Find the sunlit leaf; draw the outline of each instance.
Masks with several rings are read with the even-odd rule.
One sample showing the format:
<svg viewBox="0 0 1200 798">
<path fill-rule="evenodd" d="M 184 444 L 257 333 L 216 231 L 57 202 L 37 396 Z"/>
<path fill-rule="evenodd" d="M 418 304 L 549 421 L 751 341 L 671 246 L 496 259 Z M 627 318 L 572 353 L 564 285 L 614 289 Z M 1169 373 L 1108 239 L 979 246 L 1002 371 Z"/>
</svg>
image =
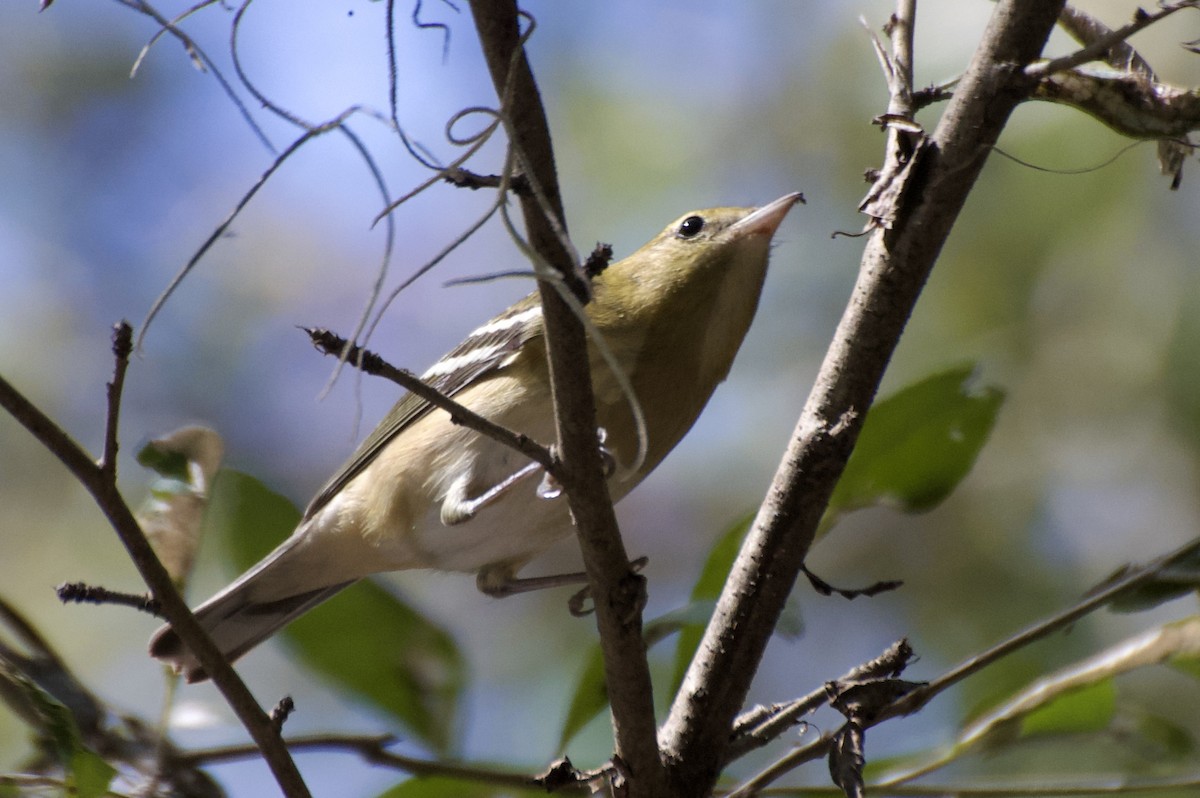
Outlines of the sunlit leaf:
<svg viewBox="0 0 1200 798">
<path fill-rule="evenodd" d="M 357 583 L 289 625 L 280 635 L 304 663 L 328 681 L 394 716 L 422 742 L 442 752 L 452 743 L 456 709 L 466 678 L 464 660 L 451 636 L 394 595 L 371 581 Z M 255 563 L 292 532 L 301 516 L 291 503 L 248 475 L 225 469 L 217 480 L 208 517 L 240 571 Z"/>
<path fill-rule="evenodd" d="M 973 723 L 961 733 L 960 740 L 968 744 L 988 735 L 1002 724 L 1023 719 L 1074 692 L 1107 683 L 1115 676 L 1135 669 L 1170 661 L 1178 657 L 1195 657 L 1200 651 L 1200 615 L 1152 629 L 1127 639 L 1093 656 L 1037 680 Z"/>
<path fill-rule="evenodd" d="M 73 798 L 99 798 L 106 795 L 109 787 L 116 774 L 116 769 L 95 752 L 81 747 L 75 751 L 70 761 L 70 775 L 67 785 L 74 788 L 72 794 Z"/>
<path fill-rule="evenodd" d="M 1113 679 L 1109 678 L 1081 687 L 1063 691 L 1028 713 L 1021 719 L 1019 732 L 1021 736 L 1040 734 L 1059 734 L 1095 731 L 1106 728 L 1114 716 L 1116 707 L 1116 688 Z"/>
<path fill-rule="evenodd" d="M 1200 616 L 1194 616 L 1143 632 L 1085 659 L 1036 680 L 1012 695 L 993 709 L 965 726 L 953 744 L 926 760 L 889 773 L 883 781 L 903 780 L 911 774 L 931 772 L 982 746 L 997 747 L 1041 735 L 1092 732 L 1107 729 L 1116 714 L 1116 676 L 1138 669 L 1200 656 Z"/>
<path fill-rule="evenodd" d="M 964 366 L 933 375 L 873 404 L 853 453 L 828 505 L 826 529 L 839 514 L 869 506 L 888 503 L 911 513 L 931 509 L 944 499 L 970 470 L 991 431 L 1005 395 L 998 388 L 972 386 L 973 366 Z"/>
<path fill-rule="evenodd" d="M 150 487 L 150 495 L 137 512 L 137 519 L 160 560 L 178 587 L 182 586 L 190 574 L 201 538 L 203 514 L 207 505 L 209 489 L 222 460 L 224 448 L 223 440 L 215 431 L 201 426 L 187 426 L 150 441 L 137 452 L 137 461 L 159 475 Z"/>
<path fill-rule="evenodd" d="M 487 784 L 477 781 L 447 777 L 414 777 L 380 794 L 377 798 L 532 798 L 537 795 L 545 798 L 547 791 L 533 788 L 527 789 Z"/>
</svg>

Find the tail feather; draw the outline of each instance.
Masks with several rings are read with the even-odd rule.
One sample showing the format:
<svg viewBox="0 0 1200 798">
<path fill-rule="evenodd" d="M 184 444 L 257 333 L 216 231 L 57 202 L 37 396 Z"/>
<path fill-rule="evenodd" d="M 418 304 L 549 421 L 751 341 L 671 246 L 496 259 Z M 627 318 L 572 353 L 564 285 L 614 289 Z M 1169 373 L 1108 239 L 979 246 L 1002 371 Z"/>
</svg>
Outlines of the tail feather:
<svg viewBox="0 0 1200 798">
<path fill-rule="evenodd" d="M 243 594 L 236 591 L 223 593 L 196 609 L 196 617 L 222 652 L 230 661 L 234 661 L 297 617 L 351 584 L 345 582 L 276 600 L 261 602 L 246 600 Z M 160 628 L 152 637 L 150 643 L 150 655 L 172 665 L 190 683 L 206 680 L 208 675 L 194 655 L 185 645 L 173 627 L 167 625 Z"/>
<path fill-rule="evenodd" d="M 306 523 L 266 557 L 228 586 L 194 610 L 197 619 L 226 657 L 232 662 L 297 617 L 354 582 L 366 572 L 353 563 L 339 568 L 337 559 L 329 557 L 325 546 L 329 541 Z M 191 682 L 203 681 L 208 675 L 174 629 L 168 625 L 159 629 L 150 640 L 150 655 L 171 665 Z"/>
</svg>

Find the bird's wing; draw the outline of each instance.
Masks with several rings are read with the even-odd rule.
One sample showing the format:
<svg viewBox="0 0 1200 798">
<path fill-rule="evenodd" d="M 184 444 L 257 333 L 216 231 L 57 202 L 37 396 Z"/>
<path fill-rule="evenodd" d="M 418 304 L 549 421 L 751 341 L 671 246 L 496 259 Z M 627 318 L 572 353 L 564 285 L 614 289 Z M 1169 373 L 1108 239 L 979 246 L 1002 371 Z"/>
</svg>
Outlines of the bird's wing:
<svg viewBox="0 0 1200 798">
<path fill-rule="evenodd" d="M 457 346 L 443 357 L 422 375 L 422 380 L 448 397 L 452 397 L 484 377 L 508 365 L 526 342 L 542 334 L 541 306 L 536 294 L 531 294 L 471 333 Z M 427 414 L 435 406 L 415 395 L 407 392 L 395 406 L 384 421 L 365 439 L 355 452 L 312 500 L 305 512 L 305 519 L 310 518 L 372 462 L 382 449 L 398 435 Z"/>
</svg>

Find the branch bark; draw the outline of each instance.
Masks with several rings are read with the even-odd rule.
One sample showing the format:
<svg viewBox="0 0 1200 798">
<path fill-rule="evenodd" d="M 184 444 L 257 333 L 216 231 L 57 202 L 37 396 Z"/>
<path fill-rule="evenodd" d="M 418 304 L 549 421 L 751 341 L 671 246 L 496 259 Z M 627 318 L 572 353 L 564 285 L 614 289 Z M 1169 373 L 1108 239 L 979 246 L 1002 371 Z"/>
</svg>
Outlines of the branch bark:
<svg viewBox="0 0 1200 798">
<path fill-rule="evenodd" d="M 651 684 L 641 619 L 645 579 L 631 570 L 604 478 L 597 438 L 595 410 L 584 329 L 554 285 L 539 280 L 557 428 L 560 476 L 574 521 L 595 606 L 614 727 L 616 755 L 631 778 L 627 786 L 629 796 L 665 796 L 665 774 L 659 757 Z M 587 288 L 579 281 L 579 266 L 564 240 L 566 225 L 558 186 L 550 134 L 537 86 L 524 52 L 520 26 L 521 15 L 514 0 L 471 0 L 472 12 L 497 94 L 510 142 L 518 155 L 517 162 L 530 183 L 532 196 L 520 196 L 527 237 L 535 253 L 559 272 L 576 295 L 586 296 Z"/>
<path fill-rule="evenodd" d="M 98 464 L 64 431 L 6 380 L 0 376 L 0 405 L 58 458 L 93 497 L 125 547 L 137 569 L 159 603 L 161 613 L 195 654 L 259 748 L 284 794 L 290 798 L 308 798 L 310 793 L 276 729 L 230 664 L 201 627 L 174 586 L 172 579 L 158 559 L 117 487 L 112 462 Z M 119 392 L 129 352 L 129 325 L 123 322 L 117 326 L 114 337 L 117 360 L 116 375 L 109 389 L 110 414 L 106 429 L 109 435 L 115 435 L 116 423 L 114 415 L 119 406 Z M 114 441 L 105 443 L 106 454 L 115 456 L 116 445 Z"/>
<path fill-rule="evenodd" d="M 1029 96 L 1035 84 L 1022 70 L 1039 55 L 1064 3 L 1035 0 L 1004 0 L 998 4 L 965 76 L 933 135 L 919 144 L 894 200 L 897 212 L 891 229 L 875 228 L 865 251 L 854 292 L 774 480 L 740 554 L 699 649 L 660 735 L 673 787 L 689 786 L 693 795 L 710 791 L 729 743 L 731 722 L 744 702 L 749 685 L 808 550 L 829 497 L 851 451 L 885 369 L 935 261 L 993 145 L 1016 105 Z"/>
</svg>

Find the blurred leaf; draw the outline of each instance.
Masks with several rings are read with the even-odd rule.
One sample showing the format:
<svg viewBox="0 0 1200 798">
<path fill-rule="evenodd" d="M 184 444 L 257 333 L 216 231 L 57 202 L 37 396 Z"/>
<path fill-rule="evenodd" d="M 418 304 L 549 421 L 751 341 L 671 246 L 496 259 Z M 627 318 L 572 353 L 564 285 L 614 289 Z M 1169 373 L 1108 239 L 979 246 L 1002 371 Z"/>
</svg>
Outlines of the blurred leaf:
<svg viewBox="0 0 1200 798">
<path fill-rule="evenodd" d="M 560 754 L 573 737 L 580 731 L 608 705 L 607 691 L 605 681 L 602 654 L 599 645 L 593 645 L 589 650 L 583 670 L 576 685 L 560 735 L 558 750 Z"/>
<path fill-rule="evenodd" d="M 399 718 L 416 736 L 439 752 L 445 752 L 452 744 L 458 702 L 466 681 L 466 666 L 452 636 L 372 581 L 364 581 L 296 620 L 284 637 L 295 644 L 304 663 Z"/>
<path fill-rule="evenodd" d="M 1145 715 L 1138 720 L 1137 732 L 1142 738 L 1156 744 L 1159 750 L 1156 757 L 1160 761 L 1165 758 L 1194 760 L 1197 752 L 1196 740 L 1189 730 L 1170 720 L 1156 715 Z"/>
<path fill-rule="evenodd" d="M 822 528 L 827 530 L 841 513 L 882 503 L 894 504 L 911 513 L 928 510 L 940 503 L 969 472 L 991 431 L 1005 394 L 995 387 L 972 388 L 973 366 L 962 366 L 927 378 L 873 404 L 854 451 L 830 501 Z"/>
<path fill-rule="evenodd" d="M 160 560 L 177 585 L 182 587 L 190 574 L 201 537 L 203 515 L 207 504 L 209 489 L 221 462 L 224 446 L 222 438 L 213 430 L 198 426 L 188 426 L 176 430 L 143 446 L 137 453 L 137 462 L 160 475 L 150 486 L 150 495 L 137 512 L 137 519 Z"/>
<path fill-rule="evenodd" d="M 1020 737 L 1040 734 L 1060 734 L 1096 731 L 1106 728 L 1114 716 L 1116 708 L 1116 688 L 1112 679 L 1106 679 L 1092 684 L 1074 689 L 1068 689 L 1023 717 L 1020 724 Z"/>
<path fill-rule="evenodd" d="M 1161 570 L 1154 578 L 1116 596 L 1109 604 L 1110 609 L 1117 612 L 1130 613 L 1148 610 L 1170 601 L 1200 590 L 1200 549 L 1197 549 Z M 1126 565 L 1114 572 L 1096 589 L 1101 589 L 1125 576 L 1133 566 Z"/>
<path fill-rule="evenodd" d="M 47 750 L 63 768 L 66 774 L 66 782 L 72 795 L 87 798 L 105 795 L 117 771 L 103 759 L 84 745 L 77 724 L 69 708 L 23 673 L 5 667 L 5 683 L 7 688 L 22 691 L 26 705 L 32 709 L 31 715 L 37 718 L 36 730 Z"/>
<path fill-rule="evenodd" d="M 138 451 L 136 455 L 137 462 L 145 468 L 153 471 L 161 476 L 182 482 L 186 482 L 188 478 L 188 460 L 182 453 L 175 451 L 165 451 L 156 446 L 153 440 Z"/>
<path fill-rule="evenodd" d="M 1173 425 L 1187 436 L 1186 440 L 1195 449 L 1200 448 L 1200 293 L 1190 281 L 1180 300 L 1180 306 L 1175 315 L 1175 330 L 1167 350 L 1167 361 L 1162 373 L 1166 391 L 1167 406 Z"/>
<path fill-rule="evenodd" d="M 675 664 L 670 695 L 676 694 L 689 664 L 708 624 L 744 537 L 755 516 L 750 513 L 734 523 L 714 544 L 692 592 L 691 601 L 686 605 L 646 623 L 644 634 L 648 648 L 674 633 L 679 632 L 675 653 Z M 571 701 L 560 739 L 559 751 L 588 723 L 609 705 L 604 681 L 602 653 L 597 644 L 589 653 Z M 790 600 L 777 626 L 777 633 L 784 637 L 798 636 L 802 628 L 799 612 Z"/>
<path fill-rule="evenodd" d="M 1064 700 L 1068 713 L 1072 705 L 1070 694 L 1085 689 L 1113 689 L 1110 682 L 1114 676 L 1142 667 L 1163 663 L 1179 657 L 1194 657 L 1200 654 L 1200 616 L 1195 616 L 1143 632 L 1082 661 L 1037 680 L 1011 697 L 1008 701 L 972 723 L 960 736 L 960 744 L 969 745 L 991 734 L 1002 726 L 1015 721 L 1026 721 L 1036 712 L 1048 712 L 1051 704 Z M 1032 733 L 1047 730 L 1036 724 L 1026 730 Z M 1095 691 L 1092 698 L 1097 699 L 1103 694 Z M 1043 717 L 1054 719 L 1053 712 Z M 1106 712 L 1110 718 L 1112 713 L 1111 707 Z"/>
<path fill-rule="evenodd" d="M 754 518 L 752 513 L 734 522 L 721 536 L 710 550 L 700 575 L 692 590 L 691 605 L 706 602 L 713 607 L 727 579 L 742 542 Z M 687 669 L 699 645 L 711 614 L 710 608 L 709 616 L 684 625 L 681 629 L 676 645 L 674 667 L 671 684 L 671 694 L 675 695 L 679 689 Z"/>
<path fill-rule="evenodd" d="M 752 512 L 736 521 L 724 532 L 711 549 L 698 579 L 693 588 L 689 604 L 684 608 L 676 646 L 670 694 L 674 696 L 678 692 L 687 669 L 701 641 L 721 591 L 727 580 L 744 538 L 755 518 Z M 776 626 L 776 633 L 787 639 L 798 637 L 804 628 L 800 613 L 794 600 L 790 599 Z M 674 616 L 682 611 L 677 611 L 663 618 Z"/>
<path fill-rule="evenodd" d="M 604 674 L 603 653 L 599 644 L 593 644 L 589 649 L 582 672 L 572 697 L 560 736 L 559 747 L 560 753 L 575 735 L 608 706 L 607 688 Z M 683 608 L 646 623 L 643 634 L 648 649 L 687 625 L 699 622 L 702 629 L 711 613 L 713 604 L 709 602 L 695 602 Z"/>
<path fill-rule="evenodd" d="M 1178 656 L 1169 660 L 1168 664 L 1173 668 L 1194 678 L 1200 679 L 1200 657 L 1192 656 Z"/>
<path fill-rule="evenodd" d="M 531 798 L 538 796 L 545 798 L 546 791 L 534 788 L 526 789 L 491 785 L 475 781 L 445 777 L 414 777 L 380 794 L 377 798 Z"/>
<path fill-rule="evenodd" d="M 149 441 L 137 452 L 136 459 L 139 464 L 163 477 L 185 483 L 197 490 L 206 491 L 211 484 L 220 466 L 224 451 L 223 439 L 215 430 L 201 426 L 186 426 Z"/>
<path fill-rule="evenodd" d="M 1107 729 L 1115 716 L 1116 696 L 1115 676 L 1140 668 L 1200 656 L 1200 616 L 1193 616 L 1133 636 L 1088 658 L 1036 680 L 1011 696 L 999 706 L 965 726 L 951 746 L 926 759 L 887 774 L 883 781 L 892 782 L 931 772 L 959 758 L 977 746 L 986 745 L 995 748 L 1039 735 L 1089 732 Z"/>
<path fill-rule="evenodd" d="M 281 635 L 304 663 L 330 682 L 394 716 L 420 740 L 438 751 L 445 751 L 451 744 L 458 701 L 465 683 L 465 663 L 452 637 L 404 602 L 373 582 L 362 580 L 288 625 Z M 223 469 L 214 488 L 209 518 L 239 571 L 254 564 L 294 530 L 301 516 L 291 503 L 246 474 Z"/>
<path fill-rule="evenodd" d="M 116 774 L 116 769 L 107 762 L 99 755 L 85 748 L 78 748 L 70 760 L 71 775 L 68 781 L 68 788 L 73 787 L 72 795 L 76 798 L 96 798 L 107 795 L 108 788 Z"/>
</svg>

